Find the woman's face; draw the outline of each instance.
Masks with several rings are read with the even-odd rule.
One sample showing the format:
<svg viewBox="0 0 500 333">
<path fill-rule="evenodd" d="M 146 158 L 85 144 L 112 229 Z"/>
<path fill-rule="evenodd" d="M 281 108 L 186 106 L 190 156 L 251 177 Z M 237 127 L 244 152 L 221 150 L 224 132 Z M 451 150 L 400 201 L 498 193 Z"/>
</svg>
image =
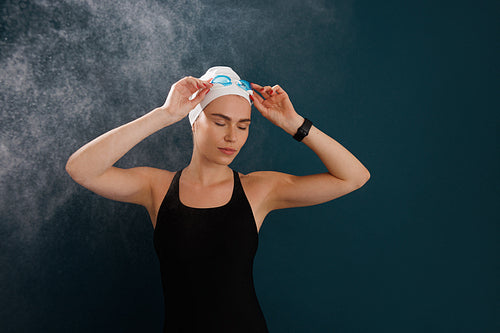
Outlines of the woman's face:
<svg viewBox="0 0 500 333">
<path fill-rule="evenodd" d="M 209 103 L 201 113 L 193 125 L 193 132 L 194 150 L 204 158 L 218 164 L 228 165 L 231 163 L 245 143 L 248 137 L 251 114 L 251 106 L 245 98 L 237 95 L 226 95 L 217 98 Z"/>
</svg>

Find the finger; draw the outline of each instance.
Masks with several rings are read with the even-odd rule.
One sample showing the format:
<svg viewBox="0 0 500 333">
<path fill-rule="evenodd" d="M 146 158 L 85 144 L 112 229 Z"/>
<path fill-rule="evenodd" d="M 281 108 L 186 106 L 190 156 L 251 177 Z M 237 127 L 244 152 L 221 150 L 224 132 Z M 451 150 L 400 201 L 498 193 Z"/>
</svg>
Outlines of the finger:
<svg viewBox="0 0 500 333">
<path fill-rule="evenodd" d="M 255 93 L 251 95 L 253 100 L 254 104 L 258 109 L 262 107 L 262 104 L 264 100 L 262 97 Z"/>
<path fill-rule="evenodd" d="M 265 87 L 265 92 L 269 94 L 269 96 L 272 96 L 276 94 L 276 93 L 272 87 L 268 86 Z"/>
<path fill-rule="evenodd" d="M 213 78 L 210 78 L 206 80 L 200 80 L 202 84 L 203 84 L 208 87 L 212 87 L 214 84 L 210 82 Z"/>
<path fill-rule="evenodd" d="M 212 79 L 208 80 L 201 80 L 197 79 L 196 83 L 198 88 L 211 88 L 213 85 L 213 83 L 208 82 Z"/>
<path fill-rule="evenodd" d="M 201 102 L 206 95 L 210 90 L 210 88 L 208 87 L 200 89 L 196 97 L 191 100 L 191 103 L 195 105 Z"/>
<path fill-rule="evenodd" d="M 273 94 L 272 89 L 270 86 L 264 86 L 266 87 L 262 87 L 259 91 L 260 94 L 266 99 L 271 98 Z"/>
<path fill-rule="evenodd" d="M 252 101 L 253 101 L 253 105 L 260 111 L 261 106 L 261 102 L 262 98 L 255 93 L 249 96 Z"/>
<path fill-rule="evenodd" d="M 269 89 L 266 88 L 270 88 L 270 86 L 263 87 L 257 84 L 253 83 L 251 83 L 252 87 L 262 95 L 266 99 L 270 97 L 269 93 Z"/>
<path fill-rule="evenodd" d="M 190 94 L 192 94 L 198 91 L 202 88 L 205 88 L 200 83 L 193 78 L 189 78 L 191 79 L 186 79 L 183 83 L 182 87 L 183 87 L 188 90 Z"/>
<path fill-rule="evenodd" d="M 259 89 L 263 87 L 255 83 L 250 83 L 252 88 L 255 89 Z"/>
<path fill-rule="evenodd" d="M 214 85 L 208 81 L 212 80 L 211 79 L 207 80 L 203 80 L 189 76 L 187 77 L 186 78 L 186 84 L 189 90 L 193 92 L 206 87 L 210 88 Z"/>
<path fill-rule="evenodd" d="M 279 85 L 275 85 L 274 87 L 273 85 L 273 89 L 276 93 L 277 94 L 282 94 L 286 95 L 286 93 Z"/>
<path fill-rule="evenodd" d="M 266 98 L 267 100 L 267 98 L 275 96 L 276 94 L 275 90 L 271 87 L 269 86 L 265 86 L 264 89 L 265 93 L 269 96 L 265 96 Z"/>
<path fill-rule="evenodd" d="M 261 114 L 265 117 L 266 117 L 268 110 L 262 103 L 265 100 L 257 94 L 252 94 L 254 105 Z"/>
<path fill-rule="evenodd" d="M 253 83 L 251 83 L 252 87 L 253 87 L 259 91 L 259 92 L 263 91 L 267 93 L 271 96 L 272 96 L 275 94 L 279 94 L 283 93 L 286 94 L 286 92 L 278 85 L 272 86 L 274 87 L 267 86 L 263 87 L 257 84 Z"/>
</svg>

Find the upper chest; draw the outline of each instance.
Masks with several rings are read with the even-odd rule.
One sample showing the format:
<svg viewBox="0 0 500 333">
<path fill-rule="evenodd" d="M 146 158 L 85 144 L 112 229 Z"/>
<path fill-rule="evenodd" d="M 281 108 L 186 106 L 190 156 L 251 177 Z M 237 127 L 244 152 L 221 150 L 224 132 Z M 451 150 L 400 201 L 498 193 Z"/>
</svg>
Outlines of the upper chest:
<svg viewBox="0 0 500 333">
<path fill-rule="evenodd" d="M 206 187 L 189 184 L 189 182 L 182 182 L 182 176 L 179 180 L 178 194 L 179 199 L 183 205 L 195 208 L 207 208 L 223 206 L 231 200 L 235 186 L 233 179 L 213 186 Z M 250 205 L 259 228 L 267 212 L 265 210 L 265 200 L 267 191 L 266 184 L 259 181 L 251 176 L 239 174 L 240 183 L 244 193 Z M 156 221 L 157 214 L 160 207 L 174 178 L 175 173 L 171 172 L 167 172 L 160 175 L 153 185 L 152 191 L 153 195 L 153 210 L 150 214 L 153 221 Z"/>
</svg>

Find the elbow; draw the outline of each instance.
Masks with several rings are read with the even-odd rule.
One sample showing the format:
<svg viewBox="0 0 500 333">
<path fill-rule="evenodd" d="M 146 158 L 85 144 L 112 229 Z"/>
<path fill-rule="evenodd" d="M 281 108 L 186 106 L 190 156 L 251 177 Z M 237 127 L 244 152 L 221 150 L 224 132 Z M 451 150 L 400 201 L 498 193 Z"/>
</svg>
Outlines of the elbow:
<svg viewBox="0 0 500 333">
<path fill-rule="evenodd" d="M 65 170 L 72 179 L 76 182 L 80 184 L 84 183 L 84 179 L 81 174 L 78 170 L 77 165 L 76 167 L 75 162 L 73 156 L 71 156 L 68 160 L 65 166 Z"/>
<path fill-rule="evenodd" d="M 370 178 L 370 173 L 368 172 L 366 172 L 365 176 L 359 179 L 359 180 L 355 182 L 356 186 L 356 188 L 360 188 L 366 184 Z"/>
<path fill-rule="evenodd" d="M 370 178 L 370 174 L 367 170 L 367 173 L 365 177 L 364 178 L 363 182 L 362 182 L 360 187 L 364 185 L 366 183 L 367 183 Z"/>
<path fill-rule="evenodd" d="M 70 156 L 66 163 L 65 167 L 65 171 L 69 174 L 71 178 L 74 178 L 75 170 L 73 155 L 71 156 Z"/>
<path fill-rule="evenodd" d="M 66 162 L 65 170 L 70 177 L 76 182 L 79 183 L 77 174 L 75 171 L 74 165 L 72 164 L 70 160 L 68 160 L 67 164 Z"/>
<path fill-rule="evenodd" d="M 73 170 L 73 167 L 71 161 L 71 156 L 66 163 L 65 167 L 65 171 L 69 174 L 71 178 L 73 178 L 72 174 Z"/>
</svg>

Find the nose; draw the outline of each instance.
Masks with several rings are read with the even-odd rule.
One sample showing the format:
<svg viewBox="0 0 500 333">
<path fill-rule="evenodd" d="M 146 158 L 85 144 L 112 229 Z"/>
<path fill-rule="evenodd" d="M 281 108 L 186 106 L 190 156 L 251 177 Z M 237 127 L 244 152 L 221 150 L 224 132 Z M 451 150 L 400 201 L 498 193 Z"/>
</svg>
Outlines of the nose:
<svg viewBox="0 0 500 333">
<path fill-rule="evenodd" d="M 231 126 L 227 126 L 227 128 L 224 139 L 226 140 L 224 141 L 232 142 L 236 141 L 236 133 L 235 129 Z"/>
</svg>

